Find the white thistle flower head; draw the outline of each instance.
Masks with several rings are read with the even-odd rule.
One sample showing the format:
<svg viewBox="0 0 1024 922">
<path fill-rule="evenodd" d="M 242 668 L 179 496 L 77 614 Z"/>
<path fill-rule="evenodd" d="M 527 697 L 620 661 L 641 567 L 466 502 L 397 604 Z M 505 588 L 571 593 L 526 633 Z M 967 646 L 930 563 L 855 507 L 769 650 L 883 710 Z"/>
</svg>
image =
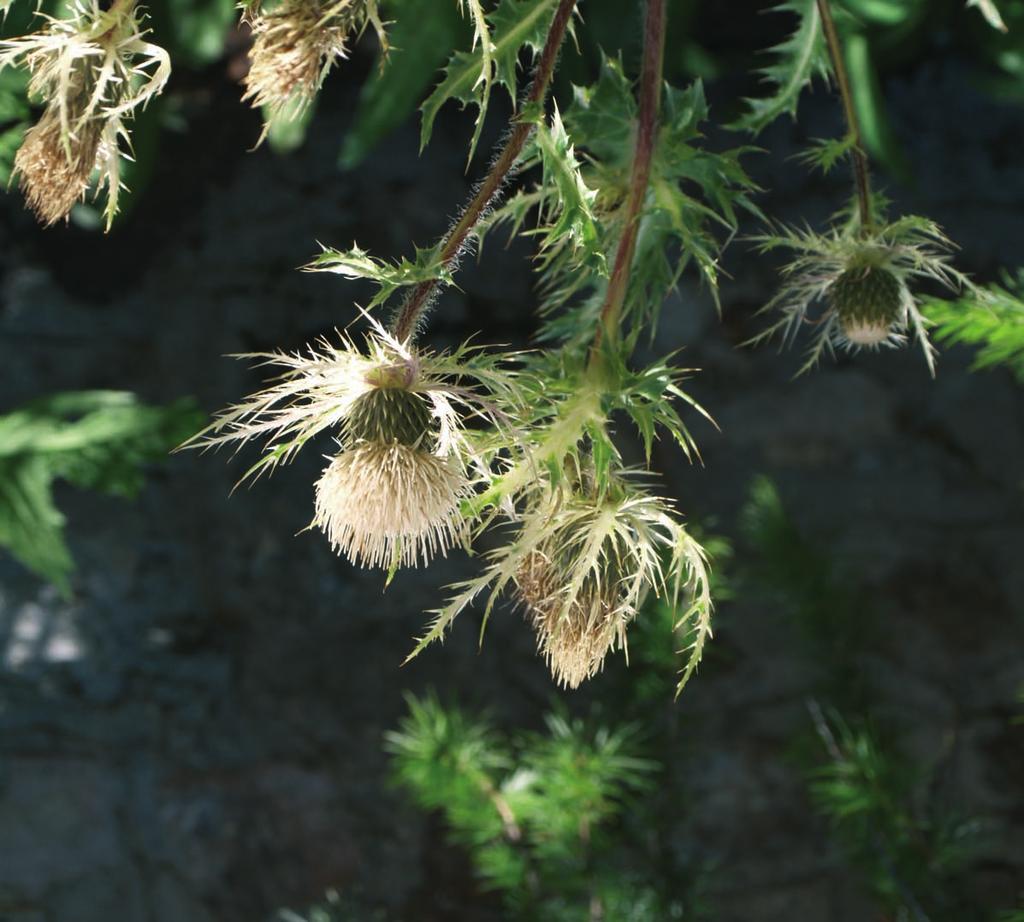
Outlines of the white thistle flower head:
<svg viewBox="0 0 1024 922">
<path fill-rule="evenodd" d="M 244 100 L 266 111 L 266 121 L 260 141 L 264 140 L 272 124 L 278 120 L 291 121 L 301 116 L 312 102 L 334 64 L 346 57 L 349 35 L 361 32 L 371 21 L 385 45 L 383 26 L 377 12 L 377 0 L 281 0 L 277 5 L 265 11 L 262 3 L 249 5 L 245 18 L 252 30 L 253 42 L 249 57 L 250 68 L 245 80 Z"/>
<path fill-rule="evenodd" d="M 440 458 L 430 452 L 396 440 L 392 442 L 366 441 L 344 450 L 331 461 L 316 486 L 316 515 L 313 523 L 325 532 L 333 548 L 356 564 L 373 567 L 414 566 L 446 551 L 458 541 L 464 527 L 459 505 L 470 489 L 466 475 L 453 458 Z"/>
<path fill-rule="evenodd" d="M 762 310 L 781 314 L 778 320 L 750 342 L 761 342 L 780 332 L 785 343 L 791 342 L 805 325 L 815 328 L 813 343 L 799 372 L 813 369 L 825 351 L 832 353 L 838 348 L 850 351 L 904 346 L 911 334 L 918 340 L 930 372 L 934 375 L 936 351 L 927 334 L 927 322 L 920 311 L 912 286 L 927 278 L 955 292 L 971 282 L 950 265 L 949 259 L 953 246 L 936 224 L 924 218 L 910 216 L 866 230 L 854 226 L 836 227 L 824 235 L 807 230 L 785 229 L 780 235 L 759 238 L 761 251 L 788 249 L 796 255 L 784 268 L 781 288 Z"/>
<path fill-rule="evenodd" d="M 424 562 L 454 545 L 464 529 L 460 506 L 483 463 L 463 424 L 466 416 L 479 415 L 497 423 L 497 410 L 466 381 L 474 381 L 492 393 L 508 390 L 511 379 L 494 361 L 463 348 L 453 354 L 413 351 L 375 323 L 364 352 L 345 336 L 337 346 L 323 338 L 305 354 L 270 353 L 253 357 L 286 370 L 266 389 L 223 412 L 185 446 L 202 448 L 265 439 L 264 456 L 242 478 L 256 477 L 291 459 L 315 434 L 334 429 L 340 450 L 331 460 L 317 484 L 314 524 L 325 532 L 333 547 L 358 565 L 390 568 Z"/>
<path fill-rule="evenodd" d="M 650 592 L 677 603 L 685 593 L 691 603 L 680 610 L 678 625 L 692 629 L 679 688 L 696 668 L 710 633 L 711 604 L 706 555 L 673 514 L 670 505 L 619 472 L 608 489 L 598 495 L 571 487 L 564 479 L 558 487 L 539 482 L 517 524 L 517 530 L 508 544 L 491 552 L 484 574 L 462 585 L 447 607 L 440 612 L 412 655 L 442 635 L 454 619 L 481 592 L 489 588 L 487 613 L 505 588 L 512 589 L 536 632 L 538 645 L 557 683 L 573 689 L 600 671 L 608 654 L 620 648 L 626 651 L 626 632 Z"/>
<path fill-rule="evenodd" d="M 99 171 L 99 189 L 107 188 L 105 216 L 108 229 L 117 212 L 120 183 L 121 142 L 130 145 L 126 120 L 141 106 L 162 90 L 170 74 L 170 60 L 165 50 L 144 40 L 143 15 L 132 1 L 118 0 L 104 11 L 97 0 L 75 0 L 66 19 L 45 17 L 47 24 L 40 32 L 0 42 L 0 67 L 23 64 L 31 74 L 29 92 L 47 104 L 39 122 L 29 130 L 14 162 L 14 175 L 19 176 L 28 204 L 46 226 L 66 218 L 74 205 L 84 197 L 94 172 Z"/>
</svg>

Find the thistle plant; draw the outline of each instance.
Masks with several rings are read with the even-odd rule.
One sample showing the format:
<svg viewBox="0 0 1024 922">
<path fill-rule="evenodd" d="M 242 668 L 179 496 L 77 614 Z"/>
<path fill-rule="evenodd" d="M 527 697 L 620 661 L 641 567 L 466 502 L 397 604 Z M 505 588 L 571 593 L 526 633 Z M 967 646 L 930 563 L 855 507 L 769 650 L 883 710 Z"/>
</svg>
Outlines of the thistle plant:
<svg viewBox="0 0 1024 922">
<path fill-rule="evenodd" d="M 31 73 L 29 92 L 45 104 L 43 114 L 27 134 L 13 164 L 28 203 L 43 224 L 52 225 L 66 218 L 76 203 L 85 197 L 94 173 L 99 174 L 98 190 L 106 189 L 105 221 L 108 229 L 116 214 L 121 186 L 120 160 L 131 152 L 127 124 L 134 113 L 162 90 L 170 74 L 170 58 L 163 49 L 147 41 L 143 13 L 133 0 L 119 0 L 104 10 L 98 0 L 74 0 L 67 18 L 44 17 L 46 25 L 38 32 L 0 43 L 0 66 L 22 65 Z"/>
<path fill-rule="evenodd" d="M 949 263 L 953 245 L 935 223 L 926 218 L 909 215 L 891 222 L 875 220 L 881 202 L 871 191 L 869 167 L 844 56 L 829 0 L 816 0 L 815 6 L 807 10 L 805 23 L 811 35 L 821 35 L 826 45 L 845 114 L 848 131 L 844 139 L 820 144 L 804 158 L 828 170 L 846 153 L 851 161 L 855 188 L 855 204 L 848 214 L 833 219 L 833 227 L 824 234 L 789 228 L 756 239 L 762 251 L 785 249 L 795 254 L 782 270 L 782 287 L 763 309 L 782 317 L 750 341 L 753 345 L 781 332 L 784 342 L 791 343 L 803 325 L 816 326 L 813 342 L 800 369 L 800 374 L 816 366 L 824 352 L 834 353 L 837 348 L 853 351 L 903 346 L 912 337 L 918 341 L 930 372 L 934 375 L 936 351 L 927 334 L 928 323 L 920 311 L 915 290 L 917 281 L 929 279 L 954 292 L 971 283 Z"/>
<path fill-rule="evenodd" d="M 760 250 L 792 253 L 768 310 L 778 316 L 757 340 L 815 329 L 804 371 L 827 352 L 896 346 L 915 338 L 933 372 L 935 355 L 918 302 L 925 282 L 953 290 L 970 284 L 951 264 L 952 244 L 934 222 L 914 215 L 885 221 L 882 199 L 873 192 L 851 83 L 829 0 L 787 0 L 780 6 L 799 20 L 764 75 L 773 88 L 729 127 L 756 134 L 781 114 L 795 114 L 800 93 L 815 75 L 833 73 L 848 125 L 846 137 L 821 143 L 808 159 L 826 169 L 848 155 L 853 170 L 855 207 L 823 232 L 778 228 L 756 203 L 759 190 L 744 166 L 757 151 L 744 143 L 710 144 L 705 137 L 712 116 L 700 80 L 674 87 L 664 79 L 667 0 L 643 0 L 640 70 L 632 75 L 620 55 L 602 54 L 595 78 L 558 101 L 548 99 L 562 47 L 579 26 L 586 0 L 446 0 L 468 20 L 467 49 L 455 50 L 422 107 L 421 144 L 428 144 L 438 114 L 450 101 L 477 109 L 468 147 L 471 165 L 494 90 L 507 89 L 514 114 L 483 174 L 446 234 L 404 258 L 382 259 L 357 246 L 324 249 L 307 268 L 371 284 L 364 342 L 346 333 L 323 337 L 301 352 L 249 356 L 278 374 L 265 388 L 220 412 L 188 445 L 203 448 L 261 442 L 262 455 L 241 480 L 272 472 L 320 434 L 335 440 L 315 486 L 310 523 L 351 564 L 395 572 L 463 546 L 471 553 L 484 532 L 498 541 L 481 557 L 479 573 L 457 584 L 421 634 L 411 656 L 445 635 L 461 612 L 482 601 L 485 626 L 499 598 L 521 610 L 557 683 L 574 688 L 600 671 L 609 653 L 628 650 L 628 633 L 650 596 L 672 607 L 681 647 L 680 686 L 694 673 L 711 632 L 709 557 L 684 524 L 689 497 L 667 500 L 651 469 L 655 441 L 663 439 L 690 460 L 700 459 L 692 423 L 712 418 L 685 390 L 693 370 L 676 366 L 675 352 L 639 361 L 638 345 L 654 346 L 661 308 L 685 272 L 691 271 L 717 304 L 722 253 L 749 220 L 771 227 L 755 239 Z M 128 147 L 125 120 L 167 82 L 167 56 L 144 39 L 141 14 L 131 0 L 117 0 L 105 11 L 97 0 L 77 0 L 71 11 L 37 34 L 0 45 L 0 63 L 25 65 L 46 108 L 14 164 L 32 205 L 46 224 L 65 218 L 98 167 L 108 191 L 108 226 L 117 208 L 119 142 Z M 379 34 L 384 86 L 390 77 L 384 16 L 409 39 L 416 30 L 388 0 L 247 0 L 239 6 L 254 39 L 242 98 L 264 111 L 265 130 L 282 121 L 303 124 L 329 72 L 367 27 Z M 537 349 L 517 355 L 465 345 L 439 353 L 420 343 L 440 294 L 455 284 L 461 263 L 501 232 L 535 244 Z M 396 94 L 405 95 L 416 67 L 407 57 Z"/>
<path fill-rule="evenodd" d="M 334 64 L 346 56 L 350 39 L 372 24 L 383 46 L 387 47 L 386 35 L 376 0 L 242 0 L 243 19 L 251 28 L 253 40 L 243 99 L 265 112 L 266 121 L 261 141 L 265 138 L 273 123 L 281 120 L 290 121 L 300 117 L 310 106 Z"/>
</svg>

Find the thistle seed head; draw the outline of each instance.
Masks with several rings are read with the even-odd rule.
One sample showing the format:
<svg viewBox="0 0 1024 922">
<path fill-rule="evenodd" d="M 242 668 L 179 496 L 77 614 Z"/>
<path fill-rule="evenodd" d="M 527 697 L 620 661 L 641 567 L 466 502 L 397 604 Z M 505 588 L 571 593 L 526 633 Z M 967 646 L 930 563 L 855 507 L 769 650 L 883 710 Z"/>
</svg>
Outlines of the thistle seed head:
<svg viewBox="0 0 1024 922">
<path fill-rule="evenodd" d="M 74 0 L 62 18 L 47 18 L 47 25 L 38 32 L 0 42 L 0 66 L 23 66 L 30 72 L 29 93 L 45 101 L 46 108 L 38 124 L 28 132 L 14 165 L 30 206 L 44 223 L 52 224 L 66 217 L 76 202 L 83 196 L 93 173 L 98 173 L 98 188 L 107 187 L 105 214 L 108 230 L 117 210 L 120 189 L 120 143 L 129 141 L 127 122 L 135 111 L 163 89 L 170 74 L 170 58 L 164 50 L 146 41 L 143 15 L 133 3 L 115 3 L 105 10 L 98 0 Z"/>
<path fill-rule="evenodd" d="M 250 53 L 250 70 L 245 79 L 246 91 L 243 98 L 255 108 L 267 107 L 271 118 L 297 116 L 312 102 L 332 64 L 346 54 L 346 40 L 353 21 L 349 15 L 332 15 L 319 0 L 284 0 L 270 12 L 257 12 L 250 19 L 254 42 Z"/>
<path fill-rule="evenodd" d="M 567 580 L 544 552 L 534 551 L 522 561 L 516 577 L 517 590 L 537 637 L 538 650 L 542 653 L 556 682 L 566 688 L 574 689 L 600 671 L 608 653 L 614 650 L 617 644 L 625 645 L 625 629 L 632 616 L 617 604 L 617 588 L 609 581 L 588 580 L 567 605 L 560 590 Z"/>
<path fill-rule="evenodd" d="M 464 473 L 451 458 L 440 458 L 424 450 L 397 442 L 366 441 L 343 451 L 331 461 L 316 486 L 316 513 L 313 524 L 322 529 L 335 549 L 357 565 L 387 568 L 399 564 L 407 566 L 429 561 L 439 551 L 443 556 L 457 540 L 461 530 L 460 502 L 469 490 Z"/>
<path fill-rule="evenodd" d="M 900 320 L 903 308 L 902 285 L 890 270 L 877 266 L 865 265 L 848 268 L 838 276 L 828 290 L 828 299 L 836 313 L 842 334 L 853 345 L 870 347 L 880 345 L 888 341 L 894 327 Z"/>
<path fill-rule="evenodd" d="M 77 134 L 64 143 L 59 115 L 51 103 L 35 126 L 28 131 L 14 161 L 14 170 L 29 206 L 43 225 L 49 226 L 67 218 L 74 205 L 85 197 L 96 162 L 101 140 L 101 132 L 97 123 L 92 122 L 82 125 Z"/>
</svg>

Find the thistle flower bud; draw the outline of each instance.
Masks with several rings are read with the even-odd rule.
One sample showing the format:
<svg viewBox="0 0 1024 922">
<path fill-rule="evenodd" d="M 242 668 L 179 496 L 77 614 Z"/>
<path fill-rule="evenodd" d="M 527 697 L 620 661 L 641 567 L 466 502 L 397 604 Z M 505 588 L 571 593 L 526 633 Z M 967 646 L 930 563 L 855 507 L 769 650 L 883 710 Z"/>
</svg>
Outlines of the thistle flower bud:
<svg viewBox="0 0 1024 922">
<path fill-rule="evenodd" d="M 253 478 L 290 460 L 311 438 L 328 429 L 338 429 L 340 450 L 330 461 L 316 485 L 314 525 L 324 531 L 334 548 L 359 566 L 394 568 L 399 565 L 417 565 L 452 547 L 463 534 L 462 500 L 470 493 L 470 473 L 485 464 L 471 445 L 464 428 L 463 412 L 495 421 L 493 402 L 477 396 L 470 380 L 505 391 L 512 380 L 492 359 L 465 346 L 453 354 L 412 350 L 373 320 L 365 353 L 344 337 L 339 347 L 324 339 L 306 353 L 275 353 L 250 356 L 286 369 L 270 387 L 229 408 L 186 445 L 207 447 L 265 437 L 265 454 L 246 476 Z"/>
<path fill-rule="evenodd" d="M 913 290 L 919 280 L 928 279 L 954 292 L 972 283 L 949 262 L 953 244 L 935 223 L 925 218 L 910 215 L 860 231 L 847 223 L 835 225 L 826 235 L 809 230 L 783 229 L 781 233 L 760 238 L 762 251 L 788 249 L 795 255 L 783 270 L 781 287 L 762 310 L 777 311 L 782 316 L 749 342 L 762 342 L 779 333 L 789 343 L 806 324 L 816 331 L 800 372 L 805 372 L 816 366 L 822 355 L 840 348 L 850 351 L 868 348 L 903 346 L 913 334 L 921 349 L 930 372 L 934 375 L 936 351 L 928 336 L 927 326 Z M 812 320 L 813 308 L 824 301 L 829 309 Z"/>
<path fill-rule="evenodd" d="M 847 269 L 838 276 L 828 290 L 828 298 L 837 316 L 841 332 L 850 343 L 859 346 L 877 346 L 888 341 L 894 326 L 899 322 L 903 308 L 902 286 L 893 272 L 881 267 L 865 265 Z"/>
</svg>

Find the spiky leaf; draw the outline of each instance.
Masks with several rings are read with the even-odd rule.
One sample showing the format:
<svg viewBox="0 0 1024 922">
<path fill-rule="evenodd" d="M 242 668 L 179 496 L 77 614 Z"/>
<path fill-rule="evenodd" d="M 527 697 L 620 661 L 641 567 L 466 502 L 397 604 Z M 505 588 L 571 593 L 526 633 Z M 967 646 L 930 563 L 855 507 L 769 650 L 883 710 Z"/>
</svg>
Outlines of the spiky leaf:
<svg viewBox="0 0 1024 922">
<path fill-rule="evenodd" d="M 746 99 L 747 110 L 731 127 L 757 134 L 783 114 L 795 116 L 800 95 L 816 74 L 825 77 L 828 72 L 827 56 L 816 0 L 786 0 L 774 8 L 779 12 L 794 14 L 798 19 L 797 28 L 787 39 L 770 50 L 776 59 L 761 70 L 764 82 L 772 84 L 774 88 L 770 96 Z"/>
<path fill-rule="evenodd" d="M 478 110 L 469 156 L 473 156 L 487 112 L 491 89 L 500 85 L 508 91 L 511 102 L 515 105 L 518 55 L 524 47 L 536 53 L 543 43 L 556 0 L 502 0 L 501 4 L 487 19 L 490 41 L 477 30 L 478 38 L 472 50 L 456 52 L 446 66 L 442 80 L 422 106 L 421 149 L 429 142 L 434 122 L 441 107 L 449 100 L 455 100 L 464 105 L 475 105 Z"/>
</svg>

